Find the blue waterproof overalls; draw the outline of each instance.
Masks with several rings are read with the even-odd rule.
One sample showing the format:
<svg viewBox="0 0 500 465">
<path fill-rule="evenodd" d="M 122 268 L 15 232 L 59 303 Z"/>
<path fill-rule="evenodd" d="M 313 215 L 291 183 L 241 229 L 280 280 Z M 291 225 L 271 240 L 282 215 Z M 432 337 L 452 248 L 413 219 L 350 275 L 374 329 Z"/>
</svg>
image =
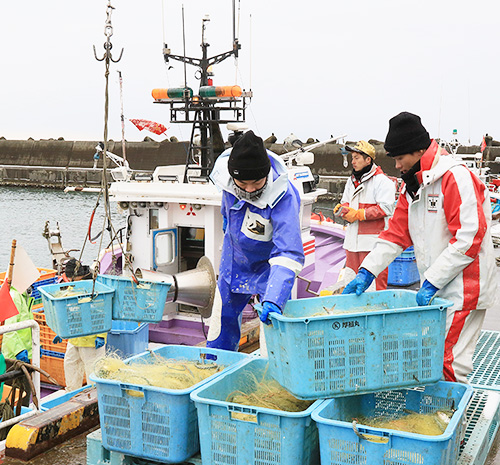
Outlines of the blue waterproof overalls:
<svg viewBox="0 0 500 465">
<path fill-rule="evenodd" d="M 218 281 L 218 286 L 222 301 L 222 308 L 219 321 L 212 321 L 219 315 L 213 314 L 209 325 L 220 325 L 220 332 L 217 337 L 206 342 L 208 347 L 237 350 L 239 345 L 242 311 L 253 295 L 258 295 L 261 302 L 267 301 L 275 304 L 282 309 L 289 298 L 296 276 L 301 270 L 304 263 L 304 256 L 299 217 L 300 199 L 298 192 L 288 180 L 286 167 L 280 158 L 268 151 L 272 166 L 265 194 L 256 202 L 238 199 L 231 190 L 232 181 L 228 181 L 227 162 L 230 150 L 220 155 L 211 177 L 216 184 L 223 189 L 221 212 L 227 223 L 224 238 Z"/>
</svg>

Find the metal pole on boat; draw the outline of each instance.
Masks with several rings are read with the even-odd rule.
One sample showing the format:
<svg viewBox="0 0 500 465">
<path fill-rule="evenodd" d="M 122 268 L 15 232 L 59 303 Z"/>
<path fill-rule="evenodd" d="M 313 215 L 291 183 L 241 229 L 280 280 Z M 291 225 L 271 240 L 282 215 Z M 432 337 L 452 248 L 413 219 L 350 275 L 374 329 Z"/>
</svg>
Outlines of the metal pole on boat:
<svg viewBox="0 0 500 465">
<path fill-rule="evenodd" d="M 121 120 L 122 142 L 122 155 L 124 162 L 126 159 L 126 154 L 125 133 L 124 115 L 123 106 L 123 83 L 121 71 L 118 70 L 119 78 L 120 95 L 121 113 Z"/>
</svg>

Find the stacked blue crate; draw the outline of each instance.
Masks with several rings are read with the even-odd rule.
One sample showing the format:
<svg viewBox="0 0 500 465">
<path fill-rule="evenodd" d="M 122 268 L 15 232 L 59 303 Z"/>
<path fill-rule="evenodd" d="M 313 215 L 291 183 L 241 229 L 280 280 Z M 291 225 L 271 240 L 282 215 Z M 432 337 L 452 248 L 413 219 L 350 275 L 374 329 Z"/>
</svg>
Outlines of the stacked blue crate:
<svg viewBox="0 0 500 465">
<path fill-rule="evenodd" d="M 32 291 L 30 295 L 32 298 L 37 299 L 41 298 L 41 294 L 39 290 L 39 288 L 47 285 L 56 283 L 57 281 L 57 277 L 53 277 L 46 279 L 37 281 L 32 284 Z"/>
<path fill-rule="evenodd" d="M 97 389 L 102 441 L 105 450 L 117 452 L 129 456 L 166 463 L 177 463 L 182 462 L 197 454 L 199 450 L 198 420 L 194 403 L 190 399 L 190 393 L 195 389 L 245 362 L 251 356 L 241 353 L 209 348 L 171 345 L 158 348 L 150 353 L 144 353 L 128 359 L 126 363 L 142 363 L 146 364 L 157 363 L 158 357 L 166 359 L 185 360 L 204 363 L 208 356 L 215 357 L 219 366 L 224 369 L 185 389 L 171 389 L 139 384 L 126 383 L 111 379 L 101 378 L 94 373 L 89 380 L 96 384 Z"/>
<path fill-rule="evenodd" d="M 403 390 L 385 391 L 357 396 L 325 400 L 312 414 L 312 418 L 318 424 L 322 465 L 346 465 L 356 463 L 385 464 L 387 456 L 391 458 L 390 464 L 427 465 L 456 465 L 460 451 L 460 446 L 467 424 L 465 420 L 466 409 L 473 392 L 473 387 L 465 384 L 441 381 L 437 384 L 416 390 Z M 406 412 L 410 411 L 423 414 L 436 412 L 440 410 L 445 410 L 454 412 L 444 432 L 438 436 L 411 433 L 403 431 L 366 426 L 353 422 L 354 418 L 384 418 L 399 417 Z"/>
<path fill-rule="evenodd" d="M 418 282 L 420 278 L 416 262 L 413 246 L 410 246 L 388 266 L 388 284 L 395 286 L 407 286 Z"/>
<path fill-rule="evenodd" d="M 112 327 L 107 336 L 107 350 L 116 352 L 119 357 L 126 358 L 138 354 L 147 350 L 149 341 L 149 326 L 146 322 L 140 324 L 132 321 L 118 320 L 112 320 Z"/>
<path fill-rule="evenodd" d="M 233 464 L 237 465 L 252 464 L 293 465 L 318 465 L 319 459 L 318 430 L 310 414 L 322 403 L 321 399 L 316 401 L 303 411 L 287 411 L 270 408 L 242 405 L 226 401 L 233 392 L 246 392 L 249 377 L 254 377 L 259 380 L 271 381 L 267 367 L 268 359 L 255 357 L 236 369 L 214 379 L 191 393 L 191 399 L 195 402 L 198 414 L 201 451 L 203 465 Z"/>
</svg>

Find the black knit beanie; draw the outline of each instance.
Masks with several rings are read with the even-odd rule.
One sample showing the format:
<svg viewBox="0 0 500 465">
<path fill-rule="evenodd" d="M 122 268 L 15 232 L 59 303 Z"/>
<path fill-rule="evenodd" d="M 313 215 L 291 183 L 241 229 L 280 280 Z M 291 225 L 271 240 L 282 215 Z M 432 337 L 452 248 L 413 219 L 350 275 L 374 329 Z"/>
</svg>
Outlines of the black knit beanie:
<svg viewBox="0 0 500 465">
<path fill-rule="evenodd" d="M 235 179 L 244 181 L 251 180 L 258 180 L 266 177 L 270 170 L 271 166 L 269 158 L 262 139 L 256 135 L 250 130 L 245 133 L 235 142 L 229 157 L 228 164 L 228 169 L 231 176 Z"/>
<path fill-rule="evenodd" d="M 386 151 L 388 156 L 393 157 L 410 153 L 423 149 L 427 149 L 431 143 L 429 134 L 422 124 L 420 116 L 407 112 L 403 112 L 390 119 L 389 124 L 389 130 L 384 145 Z"/>
</svg>

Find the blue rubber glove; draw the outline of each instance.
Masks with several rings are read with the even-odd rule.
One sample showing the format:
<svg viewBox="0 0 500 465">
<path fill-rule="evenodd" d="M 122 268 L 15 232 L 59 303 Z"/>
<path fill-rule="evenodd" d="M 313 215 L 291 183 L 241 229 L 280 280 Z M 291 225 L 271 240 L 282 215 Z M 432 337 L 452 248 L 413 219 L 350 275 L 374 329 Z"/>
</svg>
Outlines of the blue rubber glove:
<svg viewBox="0 0 500 465">
<path fill-rule="evenodd" d="M 342 294 L 352 294 L 356 293 L 358 296 L 362 294 L 368 288 L 375 278 L 374 275 L 364 268 L 360 268 L 355 278 L 350 282 L 346 286 Z"/>
<path fill-rule="evenodd" d="M 225 216 L 223 216 L 223 224 L 222 228 L 224 233 L 226 232 L 227 226 L 227 217 Z"/>
<path fill-rule="evenodd" d="M 427 279 L 423 283 L 416 296 L 416 301 L 419 306 L 425 306 L 429 305 L 432 299 L 436 293 L 439 289 L 432 285 Z"/>
<path fill-rule="evenodd" d="M 278 306 L 271 302 L 263 302 L 262 308 L 263 307 L 262 311 L 259 317 L 262 322 L 266 324 L 270 324 L 271 323 L 268 317 L 270 312 L 275 312 L 281 314 L 281 310 Z"/>
<path fill-rule="evenodd" d="M 16 359 L 23 362 L 28 363 L 30 362 L 28 355 L 28 351 L 25 349 L 24 349 L 16 355 Z"/>
<path fill-rule="evenodd" d="M 96 337 L 95 344 L 95 348 L 98 349 L 104 346 L 105 342 L 104 338 L 100 337 Z"/>
<path fill-rule="evenodd" d="M 57 335 L 56 335 L 53 340 L 54 345 L 55 344 L 58 344 L 62 342 L 63 341 L 61 337 Z"/>
</svg>

